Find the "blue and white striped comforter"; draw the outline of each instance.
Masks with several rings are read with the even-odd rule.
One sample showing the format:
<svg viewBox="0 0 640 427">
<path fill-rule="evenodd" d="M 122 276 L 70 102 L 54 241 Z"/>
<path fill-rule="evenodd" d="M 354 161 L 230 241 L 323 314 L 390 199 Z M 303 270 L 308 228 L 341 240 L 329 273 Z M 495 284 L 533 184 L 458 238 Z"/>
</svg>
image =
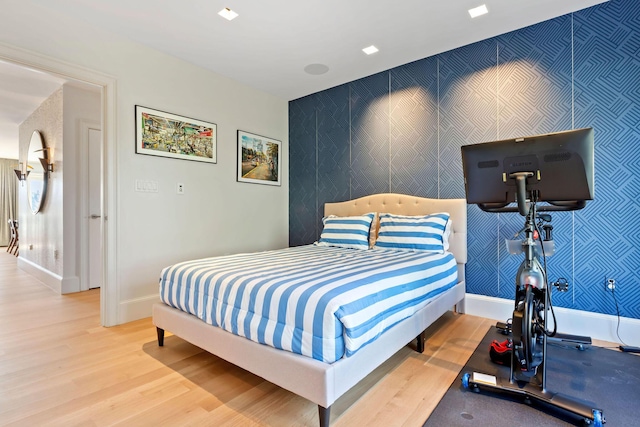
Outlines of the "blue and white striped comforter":
<svg viewBox="0 0 640 427">
<path fill-rule="evenodd" d="M 378 249 L 359 250 L 309 245 L 267 252 L 233 255 L 183 262 L 166 268 L 162 271 L 160 281 L 160 297 L 164 303 L 196 316 L 205 322 L 260 343 L 307 356 L 329 363 L 354 353 L 374 340 L 390 327 L 413 314 L 427 304 L 430 299 L 457 284 L 457 269 L 454 257 L 449 253 L 439 254 Z"/>
</svg>

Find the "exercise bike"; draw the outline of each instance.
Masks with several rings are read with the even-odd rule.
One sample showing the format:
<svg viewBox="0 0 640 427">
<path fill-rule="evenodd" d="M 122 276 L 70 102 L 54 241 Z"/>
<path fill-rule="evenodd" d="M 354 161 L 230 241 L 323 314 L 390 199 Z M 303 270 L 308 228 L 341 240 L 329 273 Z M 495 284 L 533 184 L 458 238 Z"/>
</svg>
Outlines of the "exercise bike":
<svg viewBox="0 0 640 427">
<path fill-rule="evenodd" d="M 516 275 L 515 302 L 511 326 L 513 345 L 511 356 L 510 376 L 508 380 L 480 373 L 464 373 L 462 379 L 463 387 L 477 392 L 484 389 L 521 396 L 528 404 L 533 400 L 554 406 L 582 418 L 586 424 L 601 427 L 605 422 L 602 410 L 588 406 L 568 396 L 547 390 L 546 370 L 547 340 L 556 336 L 556 322 L 551 303 L 551 293 L 546 274 L 546 257 L 553 254 L 555 247 L 551 234 L 550 215 L 538 213 L 537 191 L 526 190 L 526 180 L 534 174 L 527 172 L 510 174 L 510 178 L 515 180 L 518 194 L 518 212 L 525 217 L 525 226 L 516 236 L 524 232 L 524 240 L 507 241 L 510 253 L 525 253 Z M 490 212 L 513 212 L 515 208 L 488 208 L 483 209 Z M 541 210 L 568 210 L 561 207 L 541 205 Z M 553 330 L 547 330 L 549 311 L 553 318 Z M 565 282 L 555 284 L 560 287 L 567 286 Z"/>
</svg>

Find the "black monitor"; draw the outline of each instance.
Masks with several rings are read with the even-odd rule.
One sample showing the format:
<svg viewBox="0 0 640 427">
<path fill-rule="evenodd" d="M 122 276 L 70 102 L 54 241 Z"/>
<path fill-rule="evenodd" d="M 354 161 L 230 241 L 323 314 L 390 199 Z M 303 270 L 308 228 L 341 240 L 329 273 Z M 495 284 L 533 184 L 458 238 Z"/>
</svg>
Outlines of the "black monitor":
<svg viewBox="0 0 640 427">
<path fill-rule="evenodd" d="M 511 212 L 518 211 L 525 216 L 527 211 L 522 209 L 527 198 L 550 203 L 537 209 L 548 211 L 580 209 L 585 206 L 587 200 L 592 200 L 594 196 L 594 137 L 592 128 L 585 128 L 541 135 L 462 146 L 462 157 L 467 203 L 476 204 L 482 209 L 489 212 Z M 518 200 L 518 208 L 507 205 Z"/>
</svg>

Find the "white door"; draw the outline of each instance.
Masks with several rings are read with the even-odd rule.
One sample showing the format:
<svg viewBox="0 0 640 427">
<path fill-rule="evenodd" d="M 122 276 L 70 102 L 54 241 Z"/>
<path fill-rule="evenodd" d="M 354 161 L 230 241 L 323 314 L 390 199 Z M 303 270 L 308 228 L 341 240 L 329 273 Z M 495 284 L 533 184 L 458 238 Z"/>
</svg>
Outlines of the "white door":
<svg viewBox="0 0 640 427">
<path fill-rule="evenodd" d="M 88 245 L 89 252 L 88 261 L 88 280 L 90 289 L 102 287 L 102 246 L 101 231 L 103 220 L 102 216 L 101 201 L 101 142 L 102 136 L 100 130 L 90 128 L 88 136 L 88 199 L 89 225 L 88 236 L 89 240 Z"/>
</svg>

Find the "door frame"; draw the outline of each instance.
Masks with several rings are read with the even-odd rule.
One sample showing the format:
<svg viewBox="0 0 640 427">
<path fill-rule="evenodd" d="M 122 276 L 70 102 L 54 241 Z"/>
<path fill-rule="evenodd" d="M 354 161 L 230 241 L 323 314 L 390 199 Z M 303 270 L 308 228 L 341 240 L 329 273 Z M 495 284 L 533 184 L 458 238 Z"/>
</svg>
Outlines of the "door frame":
<svg viewBox="0 0 640 427">
<path fill-rule="evenodd" d="M 116 249 L 118 216 L 116 191 L 117 179 L 117 139 L 117 107 L 116 103 L 117 79 L 109 75 L 80 66 L 37 53 L 0 43 L 0 60 L 65 78 L 76 80 L 95 85 L 101 88 L 102 119 L 101 119 L 103 159 L 102 179 L 103 189 L 102 195 L 103 217 L 103 279 L 100 291 L 100 309 L 101 325 L 106 326 L 112 326 L 118 324 L 119 306 L 119 285 L 117 271 L 117 253 Z"/>
</svg>

